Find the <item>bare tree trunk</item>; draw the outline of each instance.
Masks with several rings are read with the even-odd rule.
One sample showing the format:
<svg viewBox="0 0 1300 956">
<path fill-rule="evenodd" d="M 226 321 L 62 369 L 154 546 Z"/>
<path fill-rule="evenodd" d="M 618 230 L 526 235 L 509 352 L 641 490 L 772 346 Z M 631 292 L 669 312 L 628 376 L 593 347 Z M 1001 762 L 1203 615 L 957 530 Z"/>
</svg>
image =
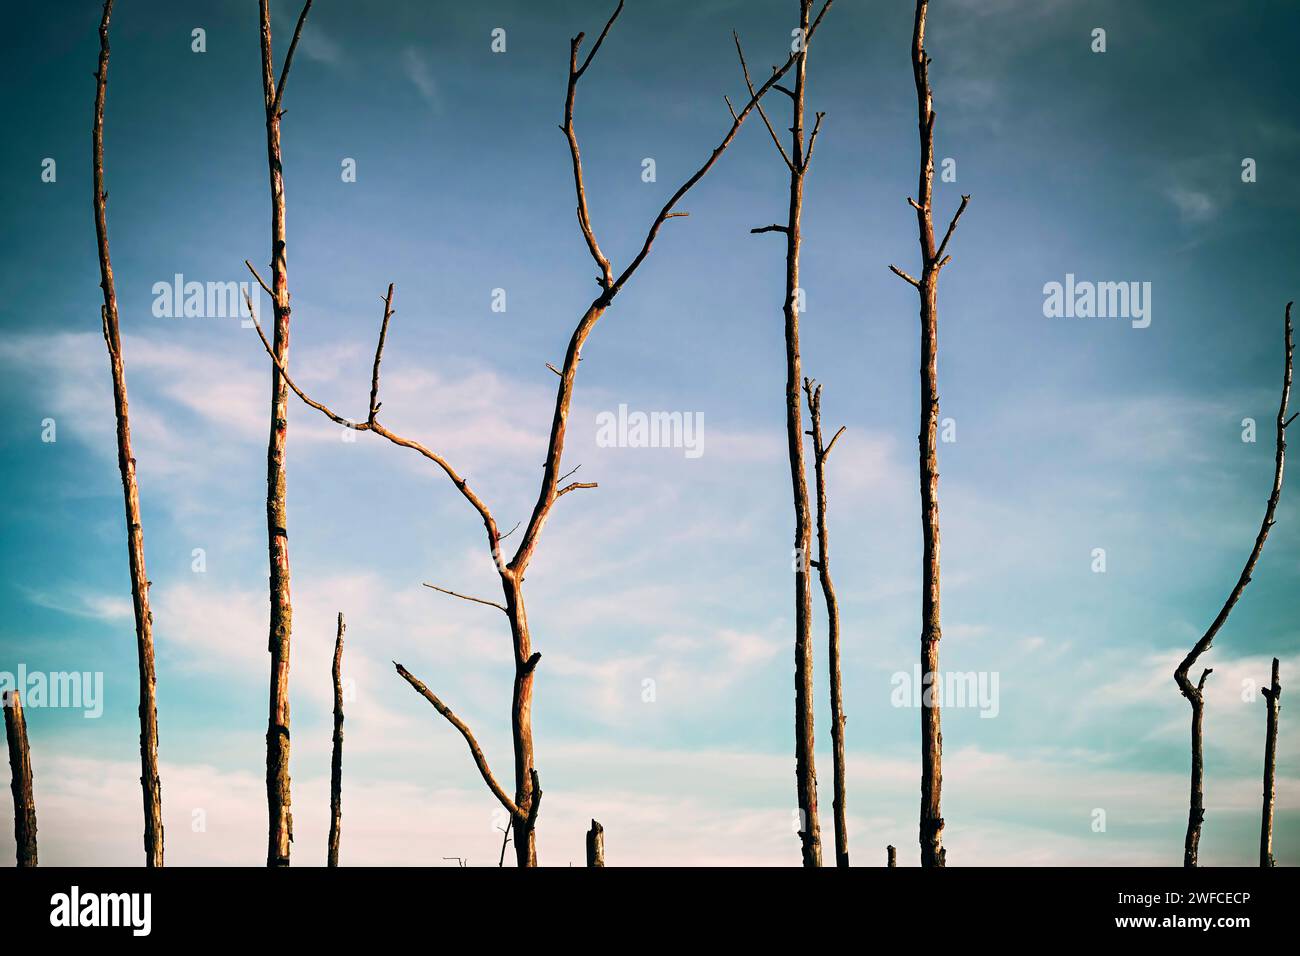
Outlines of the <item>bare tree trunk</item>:
<svg viewBox="0 0 1300 956">
<path fill-rule="evenodd" d="M 825 463 L 834 445 L 845 429 L 841 427 L 828 444 L 824 444 L 821 423 L 821 387 L 805 377 L 804 390 L 807 396 L 812 427 L 810 433 L 813 440 L 816 492 L 816 518 L 818 542 L 818 559 L 812 564 L 818 571 L 826 606 L 828 620 L 830 685 L 834 780 L 834 811 L 836 866 L 849 867 L 846 805 L 843 697 L 842 693 L 839 609 L 829 568 Z"/>
<path fill-rule="evenodd" d="M 550 368 L 560 377 L 539 495 L 513 557 L 507 563 L 501 552 L 502 535 L 492 511 L 445 458 L 420 443 L 389 431 L 378 419 L 379 370 L 392 310 L 394 287 L 389 285 L 372 372 L 369 411 L 365 421 L 348 420 L 305 394 L 292 380 L 277 345 L 272 345 L 255 321 L 259 336 L 278 373 L 277 379 L 308 405 L 343 427 L 374 433 L 399 446 L 412 449 L 441 469 L 483 521 L 489 552 L 498 570 L 505 603 L 501 604 L 432 585 L 426 586 L 448 595 L 500 610 L 508 619 L 516 661 L 511 711 L 514 764 L 514 794 L 510 796 L 495 778 L 469 727 L 421 682 L 395 661 L 397 672 L 464 736 L 485 784 L 509 814 L 518 865 L 537 866 L 535 827 L 542 794 L 535 762 L 531 719 L 534 673 L 542 654 L 533 650 L 523 596 L 524 576 L 537 548 L 543 528 L 557 500 L 575 490 L 597 488 L 596 483 L 574 481 L 562 485 L 577 469 L 561 474 L 567 423 L 581 350 L 597 322 L 649 254 L 661 228 L 667 220 L 687 215 L 675 206 L 709 172 L 734 139 L 747 116 L 797 61 L 794 53 L 758 89 L 739 113 L 732 109 L 732 126 L 702 165 L 677 188 L 652 221 L 639 250 L 618 275 L 601 251 L 588 212 L 578 141 L 572 124 L 577 85 L 624 7 L 621 1 L 580 66 L 577 58 L 584 34 L 572 38 L 563 130 L 570 146 L 579 224 L 589 250 L 600 271 L 600 293 L 586 309 L 571 335 L 562 368 Z M 264 26 L 264 68 L 269 77 L 269 27 Z M 832 0 L 827 0 L 807 35 L 810 39 Z M 268 108 L 268 128 L 276 112 Z M 273 162 L 273 193 L 277 165 Z"/>
<path fill-rule="evenodd" d="M 332 672 L 334 695 L 333 728 L 333 742 L 331 768 L 331 821 L 328 848 L 328 866 L 337 868 L 341 827 L 341 789 L 343 730 L 344 717 L 341 666 L 345 628 L 344 613 L 339 612 L 338 617 L 336 641 L 333 659 Z"/>
<path fill-rule="evenodd" d="M 604 848 L 604 829 L 598 821 L 592 818 L 591 827 L 586 836 L 587 867 L 605 867 Z"/>
<path fill-rule="evenodd" d="M 281 147 L 281 102 L 293 56 L 312 0 L 304 4 L 277 84 L 275 79 L 269 0 L 260 0 L 262 73 L 266 118 L 268 163 L 272 209 L 271 232 L 272 295 L 274 306 L 274 350 L 277 362 L 272 371 L 270 427 L 268 446 L 267 503 L 268 550 L 270 577 L 270 617 L 268 649 L 270 654 L 269 707 L 267 736 L 268 866 L 289 866 L 293 838 L 289 765 L 290 757 L 290 709 L 288 693 L 292 615 L 287 527 L 285 458 L 287 437 L 288 391 L 281 371 L 288 359 L 291 308 L 287 276 L 285 205 Z"/>
<path fill-rule="evenodd" d="M 787 223 L 751 229 L 751 233 L 778 232 L 786 236 L 786 277 L 783 306 L 786 354 L 786 427 L 795 523 L 794 549 L 795 567 L 795 737 L 796 777 L 802 861 L 805 866 L 822 866 L 822 856 L 816 786 L 810 568 L 811 546 L 811 520 L 803 448 L 803 428 L 800 390 L 802 378 L 799 327 L 801 291 L 799 276 L 804 180 L 822 116 L 819 112 L 805 153 L 805 86 L 811 0 L 800 0 L 800 36 L 794 61 L 790 152 L 786 152 L 760 103 L 758 108 L 776 147 L 790 172 Z M 749 91 L 755 92 L 737 38 L 737 48 Z"/>
<path fill-rule="evenodd" d="M 164 832 L 161 807 L 161 787 L 158 766 L 158 738 L 154 652 L 148 578 L 146 571 L 136 463 L 132 452 L 127 393 L 113 272 L 110 258 L 106 218 L 107 192 L 104 185 L 103 128 L 109 55 L 109 25 L 113 2 L 105 0 L 100 28 L 100 49 L 94 119 L 92 135 L 94 208 L 103 301 L 101 310 L 102 330 L 109 355 L 113 384 L 119 469 L 123 487 L 129 563 L 138 654 L 141 775 L 144 823 L 144 845 L 147 867 L 162 867 L 164 860 Z"/>
<path fill-rule="evenodd" d="M 887 867 L 897 867 L 896 858 L 896 849 L 893 845 L 887 846 Z"/>
<path fill-rule="evenodd" d="M 1272 664 L 1271 687 L 1261 689 L 1267 703 L 1266 743 L 1264 758 L 1264 780 L 1260 851 L 1260 866 L 1270 868 L 1276 866 L 1272 852 L 1272 834 L 1276 789 L 1275 774 L 1276 754 L 1280 700 L 1282 691 L 1279 675 L 1279 659 L 1273 658 Z"/>
<path fill-rule="evenodd" d="M 534 673 L 541 654 L 533 655 L 522 591 L 522 574 L 502 578 L 515 652 L 515 673 L 512 692 L 512 737 L 514 745 L 515 787 L 514 801 L 520 812 L 514 819 L 514 843 L 518 867 L 533 867 L 537 865 L 535 830 L 536 813 L 531 812 L 534 801 L 541 795 L 532 793 L 536 775 L 531 717 Z"/>
<path fill-rule="evenodd" d="M 1196 685 L 1191 684 L 1189 673 L 1200 657 L 1208 650 L 1250 581 L 1268 535 L 1273 525 L 1283 483 L 1286 445 L 1285 430 L 1294 417 L 1286 418 L 1292 381 L 1294 345 L 1291 317 L 1292 303 L 1288 303 L 1285 310 L 1284 325 L 1284 365 L 1280 404 L 1276 420 L 1275 469 L 1272 488 L 1257 538 L 1237 581 L 1218 614 L 1206 632 L 1177 667 L 1174 676 L 1179 689 L 1191 706 L 1191 774 L 1188 824 L 1185 839 L 1184 867 L 1198 866 L 1199 839 L 1204 818 L 1203 767 L 1203 738 L 1204 684 L 1212 669 L 1204 669 Z"/>
<path fill-rule="evenodd" d="M 937 297 L 939 273 L 951 257 L 945 257 L 946 247 L 970 197 L 964 195 L 941 243 L 936 246 L 932 209 L 934 160 L 933 136 L 935 116 L 928 76 L 929 59 L 924 44 L 928 0 L 917 0 L 912 45 L 912 64 L 917 95 L 920 162 L 917 200 L 908 199 L 916 212 L 922 269 L 919 281 L 891 264 L 890 269 L 919 290 L 921 331 L 919 469 L 923 540 L 923 578 L 921 660 L 923 681 L 939 681 L 940 603 L 940 536 L 938 506 L 937 434 L 939 415 L 937 376 Z M 919 837 L 922 867 L 942 867 L 947 863 L 942 841 L 944 822 L 941 811 L 942 765 L 941 700 L 923 689 L 921 714 L 922 766 Z"/>
<path fill-rule="evenodd" d="M 34 802 L 30 751 L 24 714 L 19 690 L 6 691 L 3 701 L 11 776 L 11 788 L 14 805 L 14 827 L 16 850 L 16 866 L 21 867 L 34 867 L 38 865 L 37 841 L 37 826 Z"/>
</svg>

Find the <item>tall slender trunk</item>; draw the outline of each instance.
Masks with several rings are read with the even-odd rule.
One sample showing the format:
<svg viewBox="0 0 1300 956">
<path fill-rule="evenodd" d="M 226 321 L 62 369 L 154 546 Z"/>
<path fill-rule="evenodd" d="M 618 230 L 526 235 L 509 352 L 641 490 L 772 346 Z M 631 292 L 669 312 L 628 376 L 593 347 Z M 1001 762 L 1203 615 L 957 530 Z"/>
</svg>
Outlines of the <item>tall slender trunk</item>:
<svg viewBox="0 0 1300 956">
<path fill-rule="evenodd" d="M 801 288 L 800 281 L 801 219 L 805 178 L 821 118 L 819 113 L 805 155 L 805 88 L 811 0 L 800 0 L 800 29 L 793 59 L 793 91 L 786 90 L 792 100 L 791 149 L 787 152 L 761 105 L 756 104 L 775 146 L 790 172 L 787 222 L 750 230 L 754 233 L 781 232 L 786 238 L 786 269 L 783 309 L 786 358 L 785 404 L 788 451 L 795 522 L 793 549 L 795 582 L 795 736 L 796 782 L 802 862 L 804 866 L 822 866 L 822 854 L 818 813 L 814 745 L 813 654 L 811 638 L 811 520 L 803 446 L 803 425 L 800 392 L 802 377 L 799 330 Z M 754 98 L 754 89 L 737 36 L 737 50 L 750 94 Z"/>
<path fill-rule="evenodd" d="M 849 867 L 846 807 L 844 726 L 842 683 L 841 675 L 840 624 L 838 604 L 829 568 L 829 547 L 827 521 L 828 508 L 825 475 L 825 463 L 834 445 L 845 429 L 840 427 L 828 445 L 824 443 L 821 421 L 821 386 L 805 378 L 804 389 L 808 398 L 813 444 L 816 491 L 816 516 L 818 543 L 818 557 L 814 565 L 817 569 L 827 610 L 828 632 L 829 680 L 831 705 L 831 730 L 833 750 L 835 850 L 837 867 Z"/>
<path fill-rule="evenodd" d="M 267 866 L 289 866 L 293 835 L 289 765 L 290 761 L 290 726 L 289 679 L 292 614 L 287 526 L 285 453 L 287 438 L 288 390 L 281 369 L 287 367 L 291 310 L 287 274 L 285 203 L 281 148 L 281 99 L 292 58 L 312 0 L 305 2 L 277 85 L 275 78 L 269 0 L 260 0 L 262 75 L 264 95 L 271 205 L 271 257 L 274 322 L 273 347 L 276 363 L 272 369 L 266 505 L 270 583 L 269 653 L 270 661 L 266 773 L 268 808 Z"/>
<path fill-rule="evenodd" d="M 3 701 L 11 778 L 11 788 L 14 806 L 14 828 L 16 851 L 16 866 L 21 867 L 34 867 L 38 865 L 37 841 L 37 826 L 34 802 L 29 743 L 20 693 L 17 689 L 5 692 Z"/>
<path fill-rule="evenodd" d="M 604 848 L 604 829 L 598 821 L 592 819 L 590 828 L 586 836 L 587 867 L 605 867 Z"/>
<path fill-rule="evenodd" d="M 103 302 L 101 313 L 103 335 L 109 354 L 113 384 L 119 469 L 123 488 L 129 562 L 138 657 L 141 777 L 144 823 L 144 845 L 147 867 L 162 867 L 164 860 L 164 836 L 159 769 L 155 665 L 148 578 L 146 574 L 143 534 L 135 460 L 132 452 L 127 393 L 113 271 L 110 258 L 106 218 L 107 192 L 104 185 L 103 131 L 109 52 L 108 33 L 113 1 L 105 0 L 100 28 L 100 55 L 96 74 L 97 88 L 92 136 L 94 209 Z"/>
<path fill-rule="evenodd" d="M 1260 848 L 1260 867 L 1275 867 L 1272 851 L 1272 835 L 1276 790 L 1275 771 L 1280 699 L 1282 691 L 1279 675 L 1279 659 L 1272 659 L 1271 687 L 1261 689 L 1267 704 L 1266 741 L 1264 757 L 1264 774 Z"/>
<path fill-rule="evenodd" d="M 887 867 L 896 867 L 896 849 L 892 844 L 887 847 Z"/>
<path fill-rule="evenodd" d="M 1280 403 L 1275 424 L 1275 467 L 1271 491 L 1257 537 L 1238 579 L 1211 625 L 1176 668 L 1174 675 L 1177 686 L 1191 707 L 1191 765 L 1188 824 L 1185 837 L 1184 867 L 1198 866 L 1199 841 L 1205 816 L 1203 782 L 1203 736 L 1204 684 L 1213 669 L 1205 668 L 1195 686 L 1190 682 L 1190 671 L 1201 656 L 1209 650 L 1215 637 L 1226 621 L 1251 579 L 1270 531 L 1274 524 L 1284 478 L 1286 441 L 1285 432 L 1295 416 L 1287 417 L 1289 399 L 1292 383 L 1294 347 L 1291 311 L 1293 303 L 1288 302 L 1284 313 L 1284 364 Z"/>
<path fill-rule="evenodd" d="M 937 376 L 937 298 L 939 274 L 951 257 L 945 257 L 946 247 L 970 197 L 964 195 L 942 241 L 936 245 L 932 206 L 934 161 L 933 139 L 935 116 L 928 74 L 929 59 L 924 44 L 928 0 L 917 0 L 912 43 L 912 67 L 917 95 L 920 156 L 917 200 L 908 200 L 916 212 L 922 267 L 920 280 L 891 265 L 890 269 L 917 289 L 920 302 L 920 429 L 918 435 L 918 452 L 923 548 L 921 663 L 923 686 L 921 714 L 921 748 L 922 764 L 919 833 L 922 867 L 943 867 L 947 860 L 942 841 L 944 822 L 941 811 L 942 768 L 941 700 L 931 690 L 939 682 L 940 604 L 940 538 L 938 500 L 937 434 L 939 415 Z"/>
<path fill-rule="evenodd" d="M 337 868 L 341 828 L 341 793 L 343 726 L 344 722 L 341 666 L 345 628 L 344 614 L 340 611 L 338 615 L 336 640 L 332 668 L 334 699 L 333 722 L 333 741 L 331 767 L 331 821 L 329 834 L 327 866 Z"/>
</svg>

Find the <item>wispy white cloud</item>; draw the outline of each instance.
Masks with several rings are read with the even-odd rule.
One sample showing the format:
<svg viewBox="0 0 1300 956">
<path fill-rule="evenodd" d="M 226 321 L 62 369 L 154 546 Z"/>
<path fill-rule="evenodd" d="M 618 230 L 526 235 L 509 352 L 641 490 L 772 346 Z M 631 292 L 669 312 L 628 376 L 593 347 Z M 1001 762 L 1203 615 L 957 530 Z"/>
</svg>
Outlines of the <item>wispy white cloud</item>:
<svg viewBox="0 0 1300 956">
<path fill-rule="evenodd" d="M 52 593 L 19 585 L 20 589 L 30 602 L 38 606 L 79 617 L 108 621 L 115 621 L 131 618 L 133 614 L 133 604 L 131 598 L 104 594 L 78 593 Z"/>
<path fill-rule="evenodd" d="M 301 37 L 300 46 L 303 55 L 309 59 L 336 68 L 345 64 L 345 57 L 342 47 L 317 24 L 313 23 L 309 28 L 305 29 Z"/>
<path fill-rule="evenodd" d="M 413 85 L 420 96 L 434 113 L 442 113 L 442 100 L 438 84 L 428 58 L 414 47 L 405 47 L 402 53 L 400 62 L 403 74 Z"/>
<path fill-rule="evenodd" d="M 1206 191 L 1174 184 L 1166 190 L 1165 196 L 1174 206 L 1183 222 L 1188 223 L 1205 223 L 1215 218 L 1219 210 L 1218 204 Z"/>
</svg>

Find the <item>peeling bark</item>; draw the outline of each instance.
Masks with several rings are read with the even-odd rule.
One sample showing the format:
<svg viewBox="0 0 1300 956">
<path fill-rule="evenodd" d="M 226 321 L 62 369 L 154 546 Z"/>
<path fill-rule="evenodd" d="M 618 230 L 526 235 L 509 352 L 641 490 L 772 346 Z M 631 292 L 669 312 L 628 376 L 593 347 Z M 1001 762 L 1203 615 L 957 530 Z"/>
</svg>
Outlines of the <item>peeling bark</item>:
<svg viewBox="0 0 1300 956">
<path fill-rule="evenodd" d="M 270 582 L 270 617 L 268 646 L 270 665 L 266 774 L 268 805 L 268 838 L 267 867 L 289 866 L 293 835 L 291 806 L 289 673 L 292 614 L 287 526 L 285 454 L 287 441 L 288 390 L 282 371 L 288 360 L 291 309 L 287 275 L 286 224 L 281 142 L 282 98 L 292 61 L 312 0 L 304 4 L 277 84 L 275 77 L 269 0 L 260 0 L 261 52 L 271 203 L 271 255 L 275 366 L 272 370 L 266 504 Z"/>
<path fill-rule="evenodd" d="M 332 667 L 334 698 L 333 723 L 333 741 L 331 767 L 331 821 L 328 845 L 328 867 L 337 867 L 341 827 L 341 792 L 343 729 L 344 720 L 341 666 L 345 628 L 343 612 L 338 613 L 336 641 Z"/>
<path fill-rule="evenodd" d="M 1272 851 L 1273 822 L 1276 792 L 1275 768 L 1281 689 L 1279 674 L 1279 660 L 1273 657 L 1270 687 L 1261 689 L 1267 705 L 1266 739 L 1264 763 L 1263 799 L 1260 848 L 1260 866 L 1270 868 L 1276 866 Z"/>
<path fill-rule="evenodd" d="M 17 689 L 5 692 L 3 701 L 11 778 L 11 789 L 14 806 L 14 829 L 16 849 L 16 866 L 21 867 L 34 867 L 38 865 L 36 812 L 34 805 L 33 784 L 29 744 L 21 696 Z"/>
<path fill-rule="evenodd" d="M 144 824 L 144 847 L 147 867 L 162 867 L 164 860 L 164 832 L 161 807 L 161 786 L 158 765 L 158 739 L 155 665 L 148 577 L 146 571 L 142 523 L 135 460 L 132 452 L 127 390 L 114 281 L 107 233 L 103 135 L 109 53 L 109 25 L 113 2 L 106 0 L 99 30 L 100 52 L 96 76 L 97 88 L 92 136 L 94 210 L 103 301 L 101 309 L 102 331 L 109 355 L 113 383 L 119 472 L 123 487 L 127 541 L 138 659 L 141 778 Z"/>
<path fill-rule="evenodd" d="M 1198 866 L 1199 841 L 1204 818 L 1203 763 L 1203 742 L 1204 684 L 1212 669 L 1204 669 L 1196 685 L 1191 684 L 1189 673 L 1203 654 L 1210 649 L 1214 638 L 1222 627 L 1250 581 L 1270 531 L 1275 523 L 1275 515 L 1283 483 L 1286 445 L 1285 432 L 1294 417 L 1288 419 L 1287 412 L 1292 382 L 1294 346 L 1291 316 L 1292 303 L 1288 303 L 1285 310 L 1284 325 L 1284 365 L 1280 404 L 1276 419 L 1275 466 L 1272 488 L 1256 540 L 1237 581 L 1218 614 L 1205 633 L 1178 666 L 1174 674 L 1175 682 L 1191 707 L 1191 773 L 1188 823 L 1185 838 L 1184 867 Z"/>
</svg>

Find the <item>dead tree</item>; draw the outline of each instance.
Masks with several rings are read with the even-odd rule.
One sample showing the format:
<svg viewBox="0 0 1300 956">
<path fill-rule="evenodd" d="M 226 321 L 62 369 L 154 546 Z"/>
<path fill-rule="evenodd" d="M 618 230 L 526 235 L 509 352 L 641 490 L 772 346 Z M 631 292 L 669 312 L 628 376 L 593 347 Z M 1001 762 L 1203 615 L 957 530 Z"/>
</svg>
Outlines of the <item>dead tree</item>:
<svg viewBox="0 0 1300 956">
<path fill-rule="evenodd" d="M 605 867 L 604 848 L 604 829 L 598 821 L 592 819 L 590 828 L 586 836 L 587 867 Z"/>
<path fill-rule="evenodd" d="M 1260 867 L 1275 867 L 1272 851 L 1272 833 L 1276 790 L 1275 771 L 1279 710 L 1282 690 L 1279 677 L 1279 659 L 1273 658 L 1272 663 L 1271 686 L 1261 689 L 1267 704 L 1266 743 L 1264 757 L 1264 780 L 1260 851 Z"/>
<path fill-rule="evenodd" d="M 802 375 L 799 332 L 801 290 L 799 276 L 804 183 L 823 115 L 818 112 L 805 148 L 805 81 L 812 0 L 799 0 L 800 25 L 795 56 L 793 90 L 778 86 L 792 101 L 791 149 L 787 152 L 760 103 L 756 106 L 774 144 L 790 175 L 787 223 L 754 228 L 751 233 L 780 233 L 786 240 L 786 270 L 783 308 L 786 360 L 785 406 L 788 449 L 795 520 L 794 553 L 795 561 L 795 736 L 796 776 L 802 861 L 804 866 L 822 866 L 815 763 L 811 589 L 809 575 L 811 544 L 811 522 L 803 447 L 803 429 L 800 389 Z M 737 51 L 749 92 L 755 93 L 737 36 Z"/>
<path fill-rule="evenodd" d="M 834 813 L 836 866 L 849 867 L 846 807 L 843 699 L 841 674 L 840 621 L 838 605 L 829 568 L 825 464 L 834 445 L 846 429 L 841 425 L 828 444 L 824 444 L 821 422 L 821 386 L 805 377 L 804 385 L 812 428 L 808 432 L 813 441 L 816 493 L 816 520 L 818 543 L 818 557 L 811 565 L 817 569 L 827 610 L 829 674 L 831 708 L 834 782 Z"/>
<path fill-rule="evenodd" d="M 373 367 L 367 418 L 360 421 L 348 420 L 305 394 L 291 379 L 283 362 L 257 325 L 264 346 L 284 382 L 302 401 L 343 427 L 372 432 L 397 445 L 416 451 L 443 472 L 482 520 L 488 549 L 496 567 L 505 603 L 472 597 L 432 585 L 434 590 L 501 611 L 508 620 L 515 661 L 515 672 L 510 714 L 513 746 L 513 794 L 498 783 L 469 727 L 417 678 L 394 661 L 397 672 L 463 735 L 485 784 L 511 817 L 517 862 L 521 866 L 536 866 L 535 825 L 541 797 L 534 757 L 532 715 L 534 675 L 541 653 L 532 649 L 532 636 L 525 608 L 523 583 L 544 527 L 557 501 L 572 491 L 597 487 L 595 482 L 565 482 L 577 469 L 561 471 L 567 424 L 581 352 L 594 327 L 649 254 L 663 223 L 688 214 L 675 208 L 682 198 L 708 173 L 733 140 L 762 95 L 775 86 L 796 61 L 795 53 L 756 91 L 741 111 L 731 110 L 731 124 L 723 138 L 699 168 L 677 188 L 652 221 L 642 243 L 626 267 L 618 274 L 601 250 L 589 214 L 577 137 L 573 125 L 576 88 L 623 8 L 621 1 L 581 65 L 578 56 L 584 33 L 572 38 L 562 130 L 569 144 L 577 202 L 577 217 L 584 241 L 599 270 L 597 282 L 601 290 L 584 310 L 569 340 L 562 368 L 554 369 L 559 378 L 546 457 L 538 496 L 512 558 L 505 560 L 500 542 L 512 532 L 502 534 L 492 510 L 446 458 L 420 443 L 390 431 L 379 420 L 379 370 L 392 310 L 393 285 L 388 286 Z"/>
<path fill-rule="evenodd" d="M 923 544 L 921 663 L 923 680 L 939 681 L 940 605 L 940 534 L 938 504 L 937 436 L 939 413 L 937 378 L 937 296 L 940 271 L 952 258 L 945 253 L 956 226 L 971 197 L 964 194 L 941 242 L 936 243 L 933 221 L 934 126 L 936 117 L 928 74 L 929 59 L 924 44 L 928 0 L 917 0 L 912 43 L 912 65 L 917 96 L 920 152 L 918 199 L 907 199 L 916 213 L 922 272 L 919 279 L 890 264 L 889 269 L 919 291 L 921 329 L 919 467 Z M 942 769 L 941 709 L 939 699 L 923 693 L 921 710 L 922 766 L 919 834 L 922 867 L 945 867 L 946 855 L 942 842 L 944 823 L 941 811 Z"/>
<path fill-rule="evenodd" d="M 21 867 L 34 867 L 38 865 L 37 841 L 37 826 L 34 802 L 30 751 L 25 719 L 19 690 L 6 691 L 3 701 L 11 778 L 11 789 L 14 806 L 14 828 L 16 851 L 16 866 Z"/>
<path fill-rule="evenodd" d="M 887 867 L 897 867 L 896 858 L 896 848 L 892 845 L 887 845 Z"/>
<path fill-rule="evenodd" d="M 99 29 L 100 47 L 92 138 L 94 210 L 103 303 L 101 309 L 102 331 L 110 359 L 115 409 L 118 462 L 124 497 L 126 531 L 138 657 L 141 777 L 144 823 L 144 847 L 147 867 L 162 867 L 164 860 L 164 833 L 161 805 L 161 786 L 158 765 L 158 740 L 155 668 L 151 610 L 135 459 L 132 452 L 127 390 L 113 271 L 110 258 L 106 216 L 107 192 L 104 185 L 103 132 L 109 53 L 109 24 L 114 0 L 106 0 Z"/>
<path fill-rule="evenodd" d="M 281 144 L 282 99 L 292 61 L 312 0 L 305 1 L 277 82 L 275 76 L 269 0 L 260 0 L 262 82 L 263 86 L 272 215 L 271 226 L 271 286 L 261 283 L 273 301 L 275 365 L 272 369 L 266 503 L 270 581 L 269 657 L 270 667 L 266 773 L 268 808 L 268 841 L 267 866 L 289 866 L 293 836 L 289 766 L 290 754 L 290 709 L 288 693 L 292 615 L 287 527 L 285 458 L 287 437 L 288 394 L 283 372 L 288 360 L 291 306 L 287 275 L 286 226 Z"/>
<path fill-rule="evenodd" d="M 1199 842 L 1204 817 L 1203 766 L 1203 734 L 1204 684 L 1213 669 L 1205 668 L 1196 684 L 1192 683 L 1189 674 L 1201 656 L 1208 650 L 1250 581 L 1268 535 L 1275 522 L 1274 518 L 1282 487 L 1286 446 L 1285 429 L 1290 423 L 1286 415 L 1291 387 L 1294 344 L 1291 317 L 1291 302 L 1285 308 L 1284 331 L 1284 364 L 1281 397 L 1276 423 L 1275 468 L 1272 489 L 1256 540 L 1239 577 L 1218 614 L 1205 633 L 1176 668 L 1174 677 L 1178 687 L 1191 706 L 1191 770 L 1189 812 L 1185 841 L 1184 867 L 1197 867 Z"/>
<path fill-rule="evenodd" d="M 344 720 L 341 669 L 345 624 L 343 613 L 339 611 L 332 670 L 334 697 L 333 724 L 333 742 L 331 768 L 331 820 L 328 847 L 328 866 L 337 868 L 341 827 L 341 790 L 343 727 Z"/>
</svg>

